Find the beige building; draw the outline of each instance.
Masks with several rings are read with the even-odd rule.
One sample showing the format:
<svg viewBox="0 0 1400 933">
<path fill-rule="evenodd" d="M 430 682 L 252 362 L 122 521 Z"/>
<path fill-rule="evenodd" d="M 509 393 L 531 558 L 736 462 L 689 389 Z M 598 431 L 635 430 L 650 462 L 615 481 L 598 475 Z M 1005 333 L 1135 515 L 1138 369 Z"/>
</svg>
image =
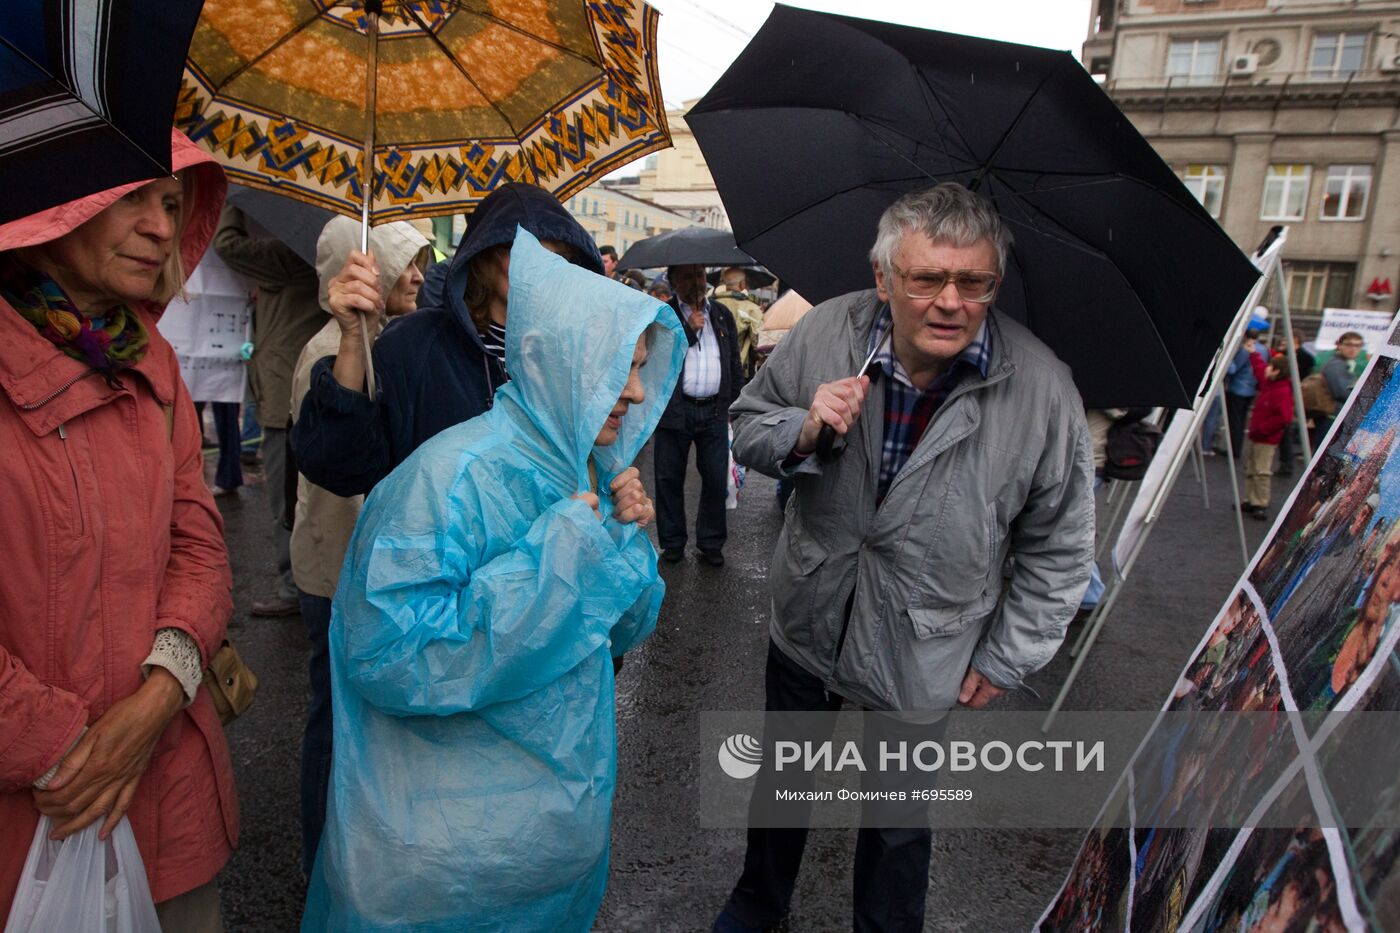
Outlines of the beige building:
<svg viewBox="0 0 1400 933">
<path fill-rule="evenodd" d="M 1082 60 L 1124 112 L 1241 248 L 1251 252 L 1275 223 L 1290 227 L 1284 262 L 1291 307 L 1309 331 L 1325 306 L 1394 311 L 1400 282 L 1400 1 L 1306 2 L 1302 0 L 1095 0 Z M 1210 288 L 1210 282 L 1183 283 L 1183 300 L 1193 288 Z M 1389 280 L 1389 290 L 1370 287 Z"/>
<path fill-rule="evenodd" d="M 594 239 L 598 245 L 613 245 L 620 256 L 638 240 L 677 229 L 694 225 L 689 217 L 666 209 L 653 202 L 632 195 L 606 184 L 595 184 L 564 201 L 566 207 Z"/>
</svg>

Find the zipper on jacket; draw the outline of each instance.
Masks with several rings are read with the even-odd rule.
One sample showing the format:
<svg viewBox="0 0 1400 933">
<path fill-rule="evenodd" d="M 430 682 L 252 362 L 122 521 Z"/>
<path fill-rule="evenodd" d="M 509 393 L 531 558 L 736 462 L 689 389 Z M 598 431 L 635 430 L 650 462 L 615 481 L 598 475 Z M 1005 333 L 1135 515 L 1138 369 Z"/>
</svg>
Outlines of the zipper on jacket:
<svg viewBox="0 0 1400 933">
<path fill-rule="evenodd" d="M 76 467 L 73 462 L 72 453 L 68 445 L 68 436 L 65 424 L 61 423 L 57 428 L 58 435 L 63 445 L 66 460 L 70 468 L 70 476 L 72 480 L 75 506 L 77 518 L 78 531 L 80 535 L 85 534 L 85 523 L 80 485 Z"/>
<path fill-rule="evenodd" d="M 72 378 L 45 397 L 35 402 L 20 405 L 21 410 L 32 411 L 52 401 L 81 380 L 97 373 L 97 370 L 89 369 L 87 371 Z M 62 425 L 59 430 L 62 431 Z"/>
</svg>

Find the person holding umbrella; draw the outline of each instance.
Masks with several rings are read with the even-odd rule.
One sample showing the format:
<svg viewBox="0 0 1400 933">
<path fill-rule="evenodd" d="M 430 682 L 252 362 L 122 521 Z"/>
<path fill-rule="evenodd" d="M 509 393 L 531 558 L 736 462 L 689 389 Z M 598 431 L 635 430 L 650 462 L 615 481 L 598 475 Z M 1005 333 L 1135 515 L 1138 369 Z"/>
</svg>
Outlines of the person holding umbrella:
<svg viewBox="0 0 1400 933">
<path fill-rule="evenodd" d="M 365 494 L 428 438 L 490 409 L 495 390 L 506 381 L 504 337 L 509 285 L 509 250 L 518 225 L 539 238 L 547 248 L 600 275 L 604 266 L 591 237 L 550 193 L 534 185 L 511 182 L 491 193 L 472 214 L 467 232 L 441 279 L 431 269 L 419 297 L 420 310 L 388 325 L 371 351 L 379 394 L 372 399 L 366 391 L 366 362 L 360 330 L 366 315 L 375 320 L 383 307 L 378 275 L 366 256 L 355 251 L 329 287 L 337 299 L 331 303 L 341 334 L 337 353 L 316 362 L 291 435 L 297 466 L 309 481 L 341 497 Z"/>
<path fill-rule="evenodd" d="M 766 707 L 771 711 L 837 711 L 845 699 L 871 710 L 898 711 L 913 722 L 935 722 L 956 704 L 979 710 L 1053 657 L 1089 579 L 1094 533 L 1091 450 L 1079 394 L 1064 364 L 1023 326 L 992 310 L 1011 236 L 988 201 L 953 182 L 904 194 L 882 213 L 870 258 L 876 288 L 840 296 L 816 306 L 778 347 L 733 405 L 735 459 L 770 476 L 794 478 L 795 490 L 770 572 L 774 608 L 766 670 Z M 894 828 L 861 828 L 855 861 L 854 924 L 858 930 L 922 931 L 931 847 L 930 829 L 905 822 Z M 806 829 L 751 829 L 743 873 L 713 929 L 724 931 L 765 930 L 786 915 L 805 843 Z M 753 798 L 773 800 L 774 771 L 764 768 Z M 825 458 L 817 452 L 824 426 L 837 436 Z"/>
</svg>

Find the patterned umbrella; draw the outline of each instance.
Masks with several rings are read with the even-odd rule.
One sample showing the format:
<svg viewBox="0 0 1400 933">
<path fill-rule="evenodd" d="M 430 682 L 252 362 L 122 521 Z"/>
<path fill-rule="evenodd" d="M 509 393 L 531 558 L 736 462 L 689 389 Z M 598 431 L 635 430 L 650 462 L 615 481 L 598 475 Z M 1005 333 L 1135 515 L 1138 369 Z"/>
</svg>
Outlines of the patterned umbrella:
<svg viewBox="0 0 1400 933">
<path fill-rule="evenodd" d="M 534 182 L 563 199 L 621 165 L 670 144 L 654 57 L 657 13 L 637 0 L 207 0 L 190 48 L 175 119 L 178 128 L 214 153 L 237 183 L 283 193 L 350 216 L 361 215 L 363 150 L 372 139 L 374 171 L 370 223 L 468 212 L 501 182 Z"/>
<path fill-rule="evenodd" d="M 179 85 L 181 64 L 200 9 L 199 0 L 5 0 L 0 5 L 0 193 L 0 224 L 118 185 L 151 179 L 170 172 L 170 115 Z"/>
</svg>

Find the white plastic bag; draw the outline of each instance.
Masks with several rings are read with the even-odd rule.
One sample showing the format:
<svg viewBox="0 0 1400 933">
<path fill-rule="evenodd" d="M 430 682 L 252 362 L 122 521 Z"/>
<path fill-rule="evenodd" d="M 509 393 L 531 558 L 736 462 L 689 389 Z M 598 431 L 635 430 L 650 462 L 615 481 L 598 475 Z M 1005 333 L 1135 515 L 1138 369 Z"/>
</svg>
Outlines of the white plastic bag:
<svg viewBox="0 0 1400 933">
<path fill-rule="evenodd" d="M 98 839 L 101 819 L 59 843 L 48 839 L 54 827 L 49 817 L 41 817 L 25 863 L 4 933 L 49 933 L 57 930 L 90 933 L 161 933 L 144 868 L 130 825 L 125 816 L 105 842 Z"/>
<path fill-rule="evenodd" d="M 737 509 L 739 491 L 744 486 L 746 479 L 746 468 L 735 461 L 732 454 L 733 438 L 732 425 L 729 429 L 729 454 L 728 459 L 727 482 L 726 509 L 731 510 Z"/>
</svg>

